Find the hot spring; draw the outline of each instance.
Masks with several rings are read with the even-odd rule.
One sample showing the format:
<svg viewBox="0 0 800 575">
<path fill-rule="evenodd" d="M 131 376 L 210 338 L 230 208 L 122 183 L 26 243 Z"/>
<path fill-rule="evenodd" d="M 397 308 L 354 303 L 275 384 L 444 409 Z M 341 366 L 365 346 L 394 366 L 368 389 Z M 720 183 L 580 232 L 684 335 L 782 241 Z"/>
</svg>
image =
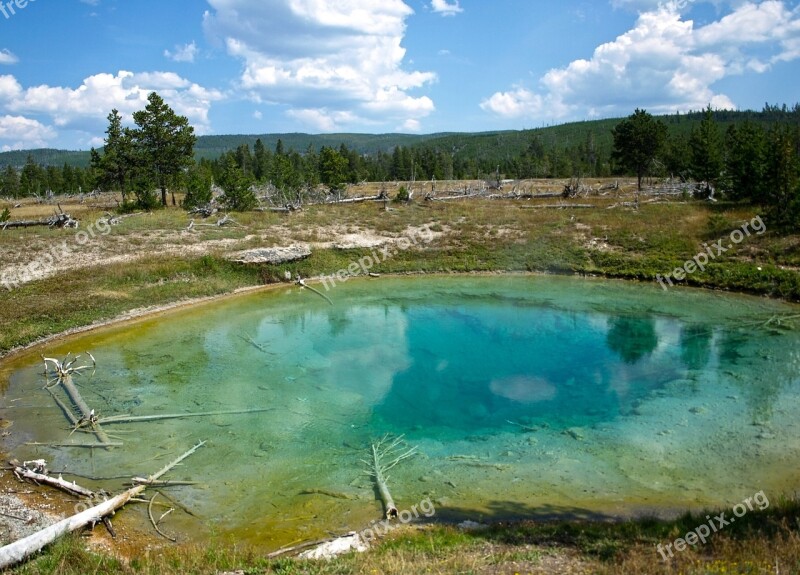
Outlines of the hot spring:
<svg viewBox="0 0 800 575">
<path fill-rule="evenodd" d="M 727 506 L 763 490 L 770 498 L 794 492 L 800 485 L 797 474 L 800 457 L 800 332 L 793 329 L 798 307 L 766 299 L 685 289 L 666 292 L 656 287 L 612 281 L 528 276 L 353 280 L 326 293 L 334 304 L 296 286 L 267 290 L 168 313 L 51 344 L 8 362 L 0 373 L 2 417 L 14 422 L 1 448 L 18 459 L 46 458 L 51 469 L 90 487 L 122 490 L 125 477 L 148 475 L 202 439 L 209 442 L 168 477 L 198 482 L 162 490 L 182 509 L 161 526 L 185 538 L 229 537 L 270 547 L 362 528 L 383 515 L 382 506 L 364 463 L 371 443 L 387 435 L 402 439 L 418 453 L 391 470 L 389 486 L 399 509 L 409 509 L 428 498 L 435 506 L 435 519 L 487 521 L 519 517 L 615 517 Z M 71 434 L 68 421 L 45 389 L 40 351 L 53 358 L 87 351 L 96 358 L 97 368 L 75 379 L 86 402 L 102 416 L 239 411 L 262 407 L 264 411 L 110 425 L 105 428 L 122 446 L 109 450 L 54 447 L 50 444 L 92 440 L 92 435 Z M 119 521 L 144 521 L 145 509 L 128 507 Z"/>
</svg>

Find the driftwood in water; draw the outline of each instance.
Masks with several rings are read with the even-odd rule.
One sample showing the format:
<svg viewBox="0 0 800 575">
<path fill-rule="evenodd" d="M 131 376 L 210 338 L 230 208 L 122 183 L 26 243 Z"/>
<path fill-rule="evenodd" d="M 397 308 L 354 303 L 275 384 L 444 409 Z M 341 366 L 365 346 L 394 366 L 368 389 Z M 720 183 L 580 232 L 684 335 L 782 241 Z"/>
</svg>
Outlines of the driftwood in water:
<svg viewBox="0 0 800 575">
<path fill-rule="evenodd" d="M 119 447 L 123 446 L 123 442 L 92 443 L 70 442 L 53 442 L 49 443 L 35 442 L 26 442 L 25 445 L 28 446 L 51 447 L 56 448 L 76 448 L 95 449 L 99 448 L 106 449 L 110 447 Z"/>
<path fill-rule="evenodd" d="M 327 301 L 330 305 L 334 305 L 331 299 L 320 291 L 313 287 L 306 284 L 302 278 L 297 279 L 297 284 L 304 288 L 305 288 L 315 293 Z"/>
<path fill-rule="evenodd" d="M 100 443 L 107 448 L 113 447 L 113 443 L 105 431 L 101 428 L 94 410 L 89 408 L 73 382 L 72 375 L 89 368 L 88 365 L 73 367 L 81 356 L 76 356 L 70 360 L 69 355 L 62 361 L 51 358 L 43 358 L 46 371 L 50 375 L 48 368 L 52 363 L 53 368 L 52 373 L 54 383 L 61 386 L 80 413 L 81 418 L 76 418 L 69 408 L 62 402 L 58 401 L 55 394 L 51 393 L 59 406 L 65 413 L 75 429 L 85 426 L 90 427 Z"/>
<path fill-rule="evenodd" d="M 107 424 L 130 423 L 152 421 L 171 419 L 178 419 L 196 417 L 206 417 L 224 415 L 235 415 L 257 413 L 273 410 L 275 408 L 252 408 L 254 409 L 205 412 L 187 413 L 165 414 L 140 416 L 124 415 L 116 415 L 98 419 L 97 423 Z"/>
<path fill-rule="evenodd" d="M 398 518 L 399 513 L 387 484 L 389 477 L 386 473 L 402 461 L 411 457 L 416 453 L 416 447 L 406 448 L 403 442 L 402 436 L 390 441 L 388 436 L 384 436 L 378 443 L 370 445 L 372 457 L 369 461 L 361 460 L 370 468 L 367 472 L 374 480 L 384 506 L 386 519 Z"/>
<path fill-rule="evenodd" d="M 47 485 L 66 492 L 72 495 L 91 498 L 96 494 L 92 491 L 82 487 L 73 482 L 71 483 L 59 476 L 59 478 L 48 476 L 46 466 L 44 460 L 20 463 L 12 460 L 13 472 L 19 479 L 26 479 L 35 483 L 40 484 Z M 31 464 L 36 464 L 32 467 L 31 468 Z"/>
<path fill-rule="evenodd" d="M 167 535 L 160 529 L 159 525 L 162 520 L 170 513 L 174 511 L 174 508 L 171 508 L 160 516 L 157 522 L 153 516 L 152 512 L 152 508 L 155 500 L 159 492 L 156 492 L 151 498 L 148 504 L 148 516 L 154 528 L 158 534 L 167 539 L 173 542 L 177 542 L 177 539 Z"/>
<path fill-rule="evenodd" d="M 71 409 L 54 393 L 50 387 L 46 387 L 47 390 L 50 394 L 58 406 L 62 411 L 69 421 L 73 428 L 77 428 L 79 425 L 79 420 L 75 416 Z"/>
<path fill-rule="evenodd" d="M 240 340 L 241 339 L 263 353 L 268 354 L 272 354 L 265 347 L 254 340 L 251 336 L 247 335 L 239 335 Z"/>
<path fill-rule="evenodd" d="M 4 569 L 22 561 L 62 536 L 69 533 L 101 521 L 122 507 L 145 490 L 148 486 L 143 484 L 135 486 L 112 498 L 86 510 L 61 521 L 20 540 L 0 548 L 0 569 Z M 204 441 L 199 443 L 156 473 L 148 477 L 152 481 L 157 480 L 192 454 L 200 447 L 206 443 Z"/>
</svg>

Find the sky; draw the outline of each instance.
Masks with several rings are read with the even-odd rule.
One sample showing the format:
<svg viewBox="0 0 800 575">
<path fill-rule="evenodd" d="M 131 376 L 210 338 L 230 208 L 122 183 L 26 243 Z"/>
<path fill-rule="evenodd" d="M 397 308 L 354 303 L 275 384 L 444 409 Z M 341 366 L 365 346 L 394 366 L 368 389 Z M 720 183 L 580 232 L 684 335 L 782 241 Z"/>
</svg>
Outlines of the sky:
<svg viewBox="0 0 800 575">
<path fill-rule="evenodd" d="M 526 129 L 572 121 L 627 116 L 639 107 L 655 114 L 702 109 L 762 109 L 765 103 L 800 103 L 800 9 L 797 0 L 563 0 L 555 1 L 527 0 L 0 0 L 0 150 L 40 148 L 85 149 L 102 145 L 110 110 L 118 109 L 127 125 L 154 90 L 178 113 L 188 117 L 198 134 L 253 134 L 290 132 L 427 133 Z"/>
</svg>

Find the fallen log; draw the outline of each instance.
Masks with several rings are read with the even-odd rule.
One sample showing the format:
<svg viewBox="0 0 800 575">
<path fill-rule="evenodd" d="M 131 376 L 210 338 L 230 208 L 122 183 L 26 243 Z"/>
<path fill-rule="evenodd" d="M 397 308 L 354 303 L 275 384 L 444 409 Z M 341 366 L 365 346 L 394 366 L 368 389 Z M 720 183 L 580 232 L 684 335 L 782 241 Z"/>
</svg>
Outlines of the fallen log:
<svg viewBox="0 0 800 575">
<path fill-rule="evenodd" d="M 259 212 L 286 213 L 290 213 L 296 211 L 302 211 L 302 205 L 298 203 L 299 204 L 288 204 L 284 206 L 272 207 L 259 207 L 254 209 L 254 211 Z"/>
<path fill-rule="evenodd" d="M 4 569 L 20 562 L 31 555 L 37 552 L 63 535 L 101 521 L 105 517 L 112 514 L 146 489 L 148 485 L 137 485 L 110 499 L 79 513 L 69 517 L 31 535 L 15 542 L 0 548 L 0 569 Z M 148 478 L 152 481 L 156 481 L 204 445 L 206 441 L 202 441 Z"/>
<path fill-rule="evenodd" d="M 105 431 L 101 428 L 93 409 L 90 409 L 83 399 L 73 382 L 70 374 L 66 374 L 61 384 L 70 398 L 76 406 L 80 410 L 82 417 L 78 424 L 87 423 L 90 427 L 100 443 L 105 444 L 108 448 L 113 443 Z"/>
<path fill-rule="evenodd" d="M 411 457 L 416 453 L 416 448 L 406 449 L 403 444 L 402 436 L 398 437 L 390 442 L 387 435 L 377 443 L 371 445 L 372 457 L 370 461 L 363 461 L 370 468 L 367 473 L 373 477 L 380 496 L 384 506 L 386 519 L 398 518 L 399 513 L 387 484 L 389 477 L 386 473 L 402 461 Z M 391 457 L 389 463 L 384 462 Z"/>
<path fill-rule="evenodd" d="M 459 200 L 475 198 L 480 197 L 487 197 L 482 193 L 475 193 L 477 194 L 463 195 L 456 195 L 452 196 L 438 197 L 426 196 L 424 200 L 431 201 L 440 201 Z"/>
<path fill-rule="evenodd" d="M 50 394 L 58 406 L 62 411 L 69 421 L 73 428 L 79 427 L 79 420 L 75 416 L 71 409 L 54 393 L 50 387 L 46 387 L 47 390 Z"/>
<path fill-rule="evenodd" d="M 119 447 L 123 446 L 123 442 L 92 443 L 68 442 L 55 442 L 51 443 L 33 442 L 26 442 L 25 445 L 28 446 L 51 447 L 56 448 L 82 448 L 95 449 L 99 448 L 106 449 L 110 447 Z"/>
<path fill-rule="evenodd" d="M 30 220 L 8 221 L 1 224 L 2 229 L 24 228 L 42 226 L 64 228 L 77 228 L 79 222 L 75 220 L 68 214 L 62 212 L 46 219 L 36 220 Z"/>
<path fill-rule="evenodd" d="M 385 199 L 381 194 L 376 196 L 362 197 L 354 198 L 350 198 L 327 202 L 325 203 L 332 204 L 344 204 L 359 203 L 369 201 L 379 201 Z"/>
<path fill-rule="evenodd" d="M 26 479 L 35 483 L 40 484 L 47 485 L 66 492 L 72 495 L 91 498 L 96 494 L 92 491 L 82 487 L 73 482 L 71 483 L 65 480 L 61 477 L 52 477 L 46 474 L 46 469 L 41 469 L 33 470 L 24 465 L 19 465 L 18 462 L 10 462 L 14 466 L 13 473 L 20 479 Z"/>
<path fill-rule="evenodd" d="M 315 288 L 311 286 L 307 285 L 303 279 L 298 279 L 297 281 L 298 285 L 311 291 L 315 293 L 327 301 L 330 305 L 334 305 L 331 299 L 320 291 Z"/>
<path fill-rule="evenodd" d="M 51 358 L 43 358 L 46 372 L 48 372 L 48 367 L 51 363 L 54 368 L 54 378 L 56 383 L 62 386 L 68 396 L 80 413 L 81 417 L 77 419 L 69 408 L 55 396 L 50 389 L 52 395 L 75 429 L 85 426 L 88 426 L 95 435 L 100 443 L 104 444 L 106 448 L 111 448 L 113 443 L 110 438 L 100 426 L 94 410 L 89 408 L 74 383 L 72 378 L 73 374 L 89 368 L 89 366 L 72 367 L 81 356 L 77 356 L 68 362 L 69 355 L 62 361 Z"/>
<path fill-rule="evenodd" d="M 224 411 L 166 414 L 141 416 L 123 415 L 111 416 L 98 419 L 97 423 L 109 424 L 128 423 L 152 421 L 170 419 L 176 419 L 196 417 L 206 417 L 222 415 L 235 415 L 255 413 L 270 411 L 276 408 L 252 408 L 254 409 Z"/>
</svg>

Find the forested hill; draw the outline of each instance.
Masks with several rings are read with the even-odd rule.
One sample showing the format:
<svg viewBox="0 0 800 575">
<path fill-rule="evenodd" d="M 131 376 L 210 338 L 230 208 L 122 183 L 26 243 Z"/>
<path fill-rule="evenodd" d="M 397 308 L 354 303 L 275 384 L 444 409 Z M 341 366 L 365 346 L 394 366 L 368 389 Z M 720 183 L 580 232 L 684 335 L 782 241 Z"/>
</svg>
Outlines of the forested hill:
<svg viewBox="0 0 800 575">
<path fill-rule="evenodd" d="M 337 148 L 341 145 L 361 155 L 373 156 L 381 152 L 390 153 L 397 147 L 430 149 L 450 153 L 453 157 L 485 164 L 495 162 L 499 164 L 530 149 L 533 142 L 545 148 L 566 150 L 582 147 L 594 149 L 599 157 L 609 157 L 612 145 L 611 131 L 622 119 L 616 118 L 571 123 L 526 130 L 473 133 L 442 133 L 422 135 L 396 134 L 360 134 L 346 133 L 317 135 L 298 133 L 251 135 L 199 136 L 195 149 L 196 158 L 214 159 L 243 145 L 253 148 L 259 138 L 266 148 L 274 150 L 280 140 L 285 150 L 303 153 L 310 149 L 318 151 L 324 146 Z M 90 152 L 46 149 L 0 152 L 0 169 L 10 165 L 21 169 L 29 156 L 38 164 L 45 166 L 89 166 Z M 761 112 L 749 111 L 715 111 L 714 118 L 723 132 L 731 125 L 747 120 L 760 124 L 789 123 L 800 125 L 800 105 L 789 108 L 785 106 L 766 106 Z M 704 111 L 690 113 L 660 116 L 669 128 L 671 136 L 688 136 L 703 118 Z"/>
</svg>

